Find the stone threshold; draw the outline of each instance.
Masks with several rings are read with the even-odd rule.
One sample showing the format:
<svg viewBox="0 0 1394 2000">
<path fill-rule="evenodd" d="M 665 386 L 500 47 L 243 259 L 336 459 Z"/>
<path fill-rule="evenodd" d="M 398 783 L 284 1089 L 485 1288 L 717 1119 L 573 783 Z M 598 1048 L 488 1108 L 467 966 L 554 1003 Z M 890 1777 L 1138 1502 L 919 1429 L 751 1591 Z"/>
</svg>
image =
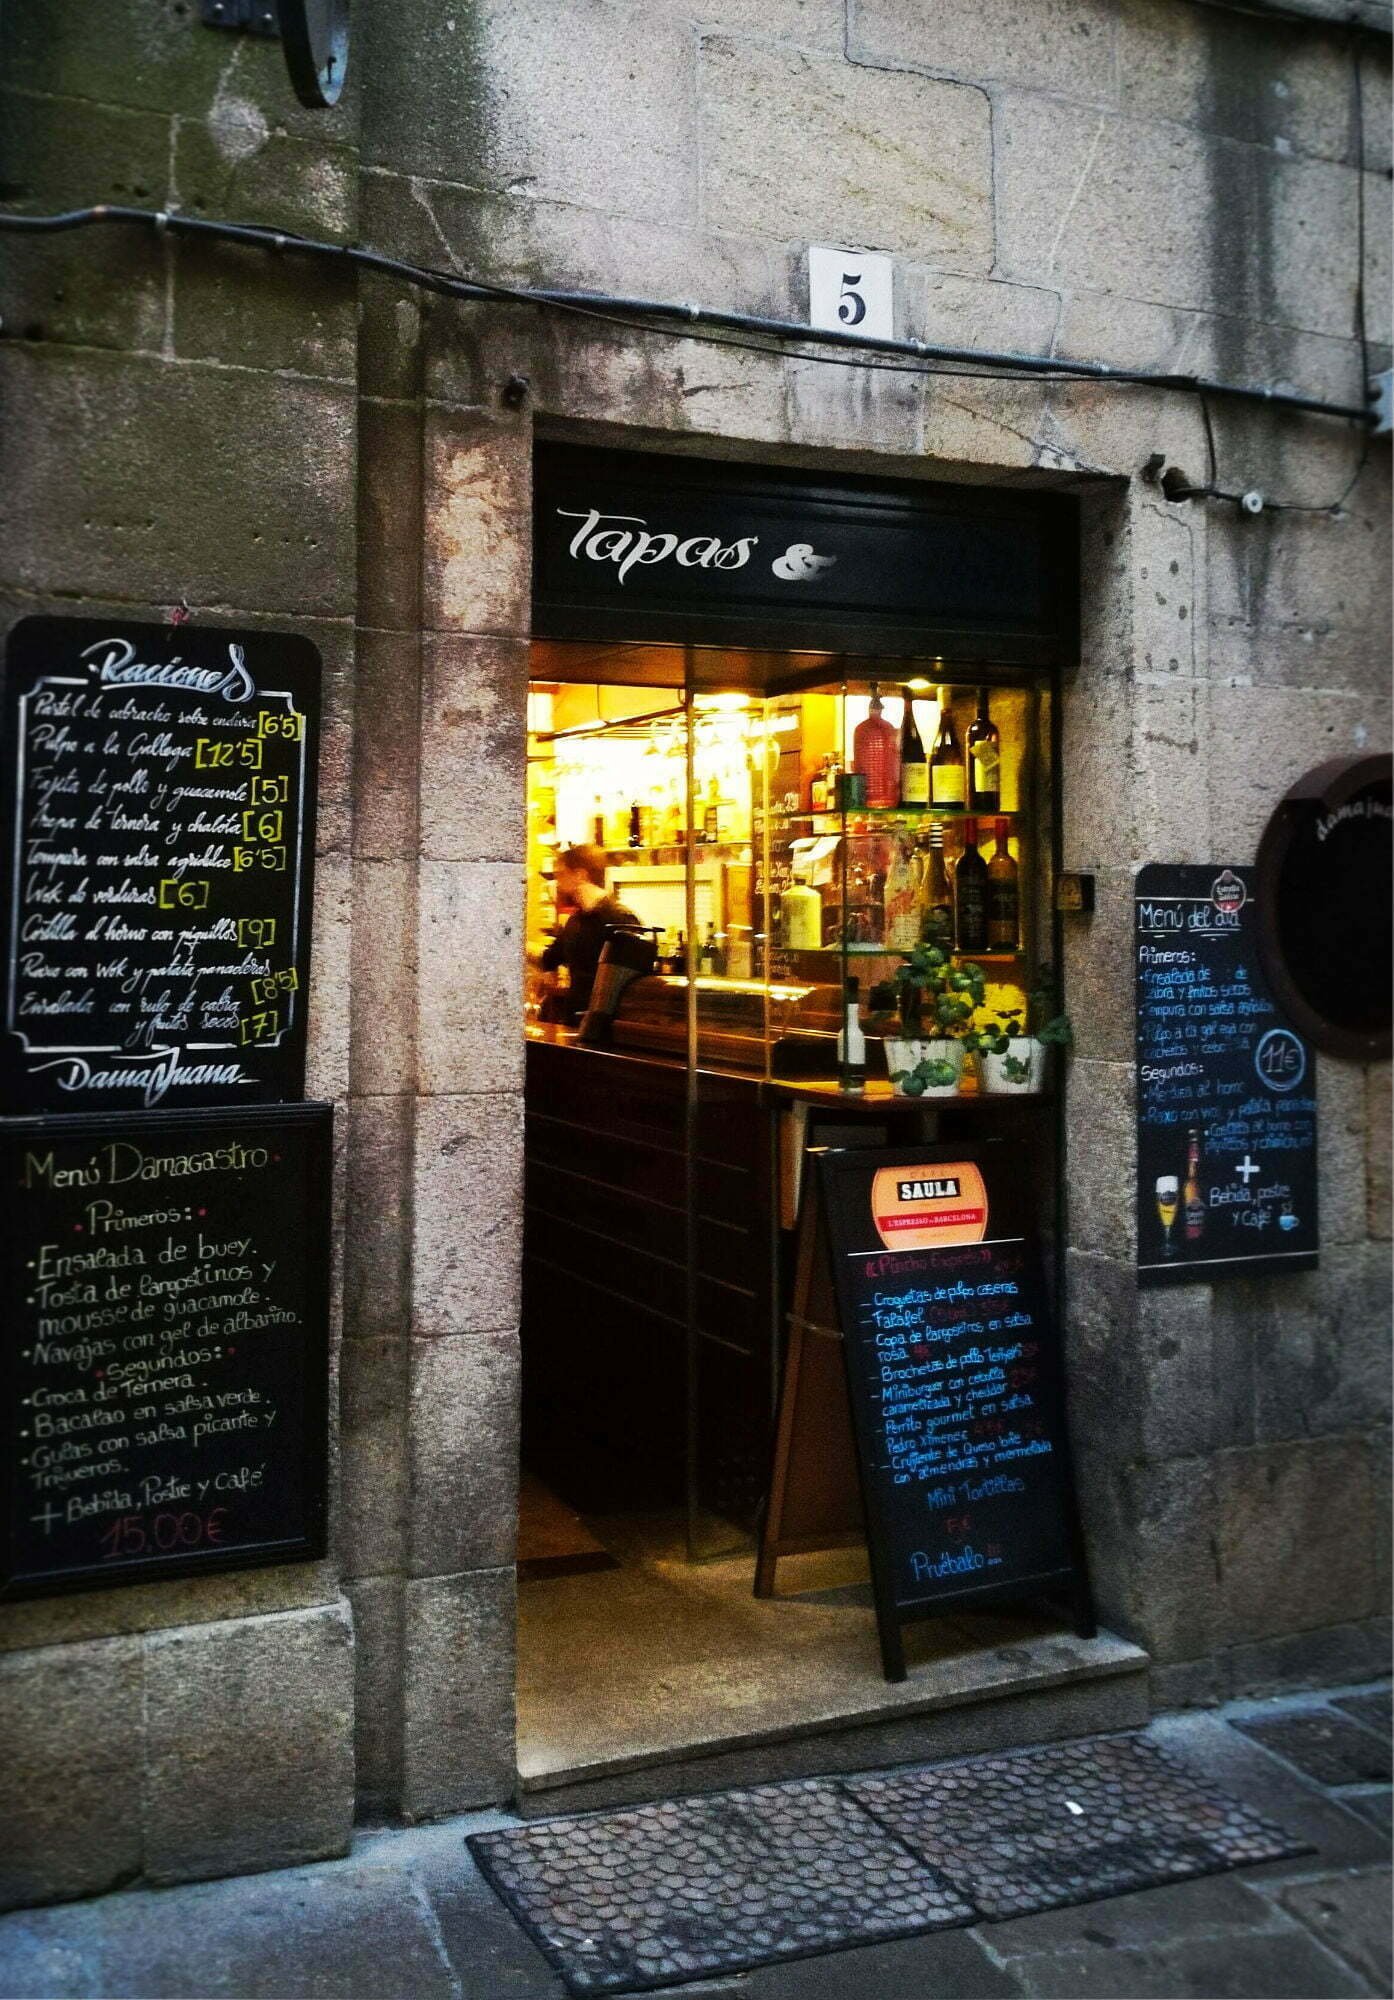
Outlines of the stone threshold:
<svg viewBox="0 0 1394 2000">
<path fill-rule="evenodd" d="M 1107 1631 L 1085 1641 L 1066 1631 L 1054 1631 L 912 1663 L 907 1682 L 891 1685 L 869 1670 L 854 1691 L 839 1686 L 836 1700 L 822 1705 L 795 1698 L 781 1702 L 777 1676 L 771 1681 L 767 1710 L 740 1726 L 703 1715 L 699 1689 L 686 1705 L 681 1685 L 654 1691 L 654 1703 L 678 1705 L 685 1724 L 656 1740 L 568 1757 L 561 1746 L 541 1745 L 519 1757 L 519 1809 L 528 1817 L 790 1777 L 931 1757 L 945 1757 L 1108 1730 L 1143 1726 L 1149 1718 L 1148 1656 L 1141 1648 Z"/>
</svg>

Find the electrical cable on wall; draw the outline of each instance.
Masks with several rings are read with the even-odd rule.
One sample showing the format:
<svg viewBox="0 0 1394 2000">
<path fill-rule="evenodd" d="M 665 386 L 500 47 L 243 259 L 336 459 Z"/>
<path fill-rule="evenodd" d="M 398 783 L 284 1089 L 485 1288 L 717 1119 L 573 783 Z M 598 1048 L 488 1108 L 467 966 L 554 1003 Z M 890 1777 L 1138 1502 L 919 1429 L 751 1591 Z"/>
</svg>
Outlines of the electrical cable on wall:
<svg viewBox="0 0 1394 2000">
<path fill-rule="evenodd" d="M 445 297 L 524 304 L 637 333 L 655 333 L 741 351 L 776 355 L 797 347 L 801 358 L 828 365 L 869 367 L 873 372 L 972 380 L 1074 382 L 1161 389 L 1198 396 L 1206 423 L 1212 462 L 1209 486 L 1197 489 L 1181 477 L 1168 497 L 1243 498 L 1218 488 L 1206 398 L 1213 397 L 1359 423 L 1368 430 L 1373 420 L 1369 409 L 1271 388 L 1207 378 L 1192 373 L 1148 371 L 1046 356 L 969 349 L 905 338 L 875 336 L 677 302 L 508 285 L 494 280 L 464 277 L 353 244 L 335 243 L 257 225 L 112 204 L 98 204 L 48 215 L 0 214 L 0 231 L 16 234 L 55 234 L 94 226 L 126 226 L 345 264 Z M 1321 509 L 1268 501 L 1268 507 L 1296 511 L 1334 511 L 1359 479 L 1369 447 L 1368 433 L 1361 462 L 1340 499 Z M 1363 257 L 1363 194 L 1360 239 Z"/>
</svg>

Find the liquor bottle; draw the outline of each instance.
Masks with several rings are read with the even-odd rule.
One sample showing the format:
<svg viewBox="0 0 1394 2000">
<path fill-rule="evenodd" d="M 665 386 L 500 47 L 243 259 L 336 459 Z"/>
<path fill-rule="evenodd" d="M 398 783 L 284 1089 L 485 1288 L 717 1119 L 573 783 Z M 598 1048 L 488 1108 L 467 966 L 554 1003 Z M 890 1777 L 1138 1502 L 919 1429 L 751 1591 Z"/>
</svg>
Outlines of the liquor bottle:
<svg viewBox="0 0 1394 2000">
<path fill-rule="evenodd" d="M 964 846 L 954 873 L 955 926 L 957 949 L 965 953 L 981 953 L 988 949 L 988 869 L 978 849 L 976 820 L 969 818 L 964 823 Z"/>
<path fill-rule="evenodd" d="M 1015 952 L 1018 948 L 1020 907 L 1018 865 L 1009 852 L 1009 821 L 999 818 L 996 823 L 996 844 L 992 859 L 988 864 L 988 946 L 993 951 Z"/>
<path fill-rule="evenodd" d="M 597 793 L 593 800 L 592 832 L 591 836 L 594 844 L 601 847 L 606 846 L 605 833 L 605 815 L 602 797 Z"/>
<path fill-rule="evenodd" d="M 788 950 L 816 950 L 822 945 L 822 899 L 817 889 L 797 878 L 783 893 L 781 901 L 781 915 L 784 945 Z"/>
<path fill-rule="evenodd" d="M 903 715 L 899 745 L 900 767 L 899 797 L 902 804 L 920 806 L 929 802 L 929 771 L 923 743 L 914 717 L 912 691 L 908 687 L 903 690 Z"/>
<path fill-rule="evenodd" d="M 866 1071 L 866 1044 L 860 1021 L 859 982 L 854 976 L 845 981 L 844 998 L 844 1025 L 838 1036 L 839 1081 L 842 1089 L 851 1092 L 861 1092 L 865 1089 Z"/>
<path fill-rule="evenodd" d="M 699 950 L 697 970 L 700 976 L 709 977 L 715 974 L 715 950 L 714 927 L 709 925 L 707 934 Z"/>
<path fill-rule="evenodd" d="M 964 760 L 953 724 L 949 701 L 949 689 L 942 686 L 939 690 L 940 721 L 930 760 L 930 802 L 936 806 L 964 807 L 966 797 Z"/>
<path fill-rule="evenodd" d="M 640 804 L 636 801 L 631 804 L 629 811 L 627 841 L 628 847 L 637 849 L 643 845 L 642 817 Z"/>
<path fill-rule="evenodd" d="M 866 805 L 873 808 L 893 807 L 899 803 L 899 752 L 896 731 L 884 717 L 878 690 L 873 686 L 867 717 L 853 731 L 853 771 L 865 777 Z"/>
<path fill-rule="evenodd" d="M 719 843 L 721 830 L 721 805 L 717 780 L 714 776 L 710 782 L 703 817 L 703 839 L 707 844 Z"/>
<path fill-rule="evenodd" d="M 934 824 L 929 831 L 929 846 L 923 878 L 921 930 L 922 940 L 946 950 L 952 950 L 954 937 L 954 920 L 953 897 L 944 855 L 944 837 L 942 825 Z"/>
<path fill-rule="evenodd" d="M 686 944 L 685 935 L 680 929 L 676 936 L 676 942 L 670 959 L 668 968 L 671 975 L 682 976 L 686 974 Z"/>
<path fill-rule="evenodd" d="M 829 803 L 827 780 L 827 760 L 825 760 L 813 777 L 810 786 L 810 811 L 815 814 L 826 811 Z"/>
<path fill-rule="evenodd" d="M 1182 1188 L 1182 1202 L 1184 1235 L 1186 1242 L 1198 1243 L 1204 1234 L 1206 1211 L 1199 1173 L 1200 1137 L 1198 1128 L 1189 1128 L 1186 1173 Z"/>
<path fill-rule="evenodd" d="M 918 885 L 909 850 L 899 837 L 892 839 L 892 855 L 884 884 L 884 941 L 888 948 L 908 953 L 920 937 Z"/>
<path fill-rule="evenodd" d="M 999 731 L 990 719 L 987 688 L 981 686 L 978 690 L 976 718 L 967 730 L 968 809 L 976 813 L 993 815 L 1000 810 L 1001 799 L 1000 778 L 1001 756 Z"/>
</svg>

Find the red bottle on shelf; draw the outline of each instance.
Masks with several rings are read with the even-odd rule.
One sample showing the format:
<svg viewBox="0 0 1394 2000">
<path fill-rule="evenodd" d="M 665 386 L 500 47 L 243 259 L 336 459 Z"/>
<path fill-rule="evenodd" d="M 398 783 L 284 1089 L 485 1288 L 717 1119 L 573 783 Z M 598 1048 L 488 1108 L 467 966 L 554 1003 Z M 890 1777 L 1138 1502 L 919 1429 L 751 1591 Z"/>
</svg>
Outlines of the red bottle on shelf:
<svg viewBox="0 0 1394 2000">
<path fill-rule="evenodd" d="M 869 714 L 853 731 L 853 771 L 864 776 L 866 784 L 866 805 L 873 808 L 896 807 L 900 802 L 900 757 L 898 737 L 894 726 L 884 718 L 878 690 L 873 686 Z"/>
</svg>

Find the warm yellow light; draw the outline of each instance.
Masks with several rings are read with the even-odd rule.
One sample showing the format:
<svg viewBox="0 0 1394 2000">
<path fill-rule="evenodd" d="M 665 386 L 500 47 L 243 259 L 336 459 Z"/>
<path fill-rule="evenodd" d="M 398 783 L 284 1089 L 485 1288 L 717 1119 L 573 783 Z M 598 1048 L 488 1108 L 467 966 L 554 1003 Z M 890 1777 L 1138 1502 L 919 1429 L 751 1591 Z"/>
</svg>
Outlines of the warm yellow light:
<svg viewBox="0 0 1394 2000">
<path fill-rule="evenodd" d="M 749 704 L 749 697 L 735 690 L 694 694 L 693 706 L 699 710 L 734 713 L 745 710 Z"/>
</svg>

